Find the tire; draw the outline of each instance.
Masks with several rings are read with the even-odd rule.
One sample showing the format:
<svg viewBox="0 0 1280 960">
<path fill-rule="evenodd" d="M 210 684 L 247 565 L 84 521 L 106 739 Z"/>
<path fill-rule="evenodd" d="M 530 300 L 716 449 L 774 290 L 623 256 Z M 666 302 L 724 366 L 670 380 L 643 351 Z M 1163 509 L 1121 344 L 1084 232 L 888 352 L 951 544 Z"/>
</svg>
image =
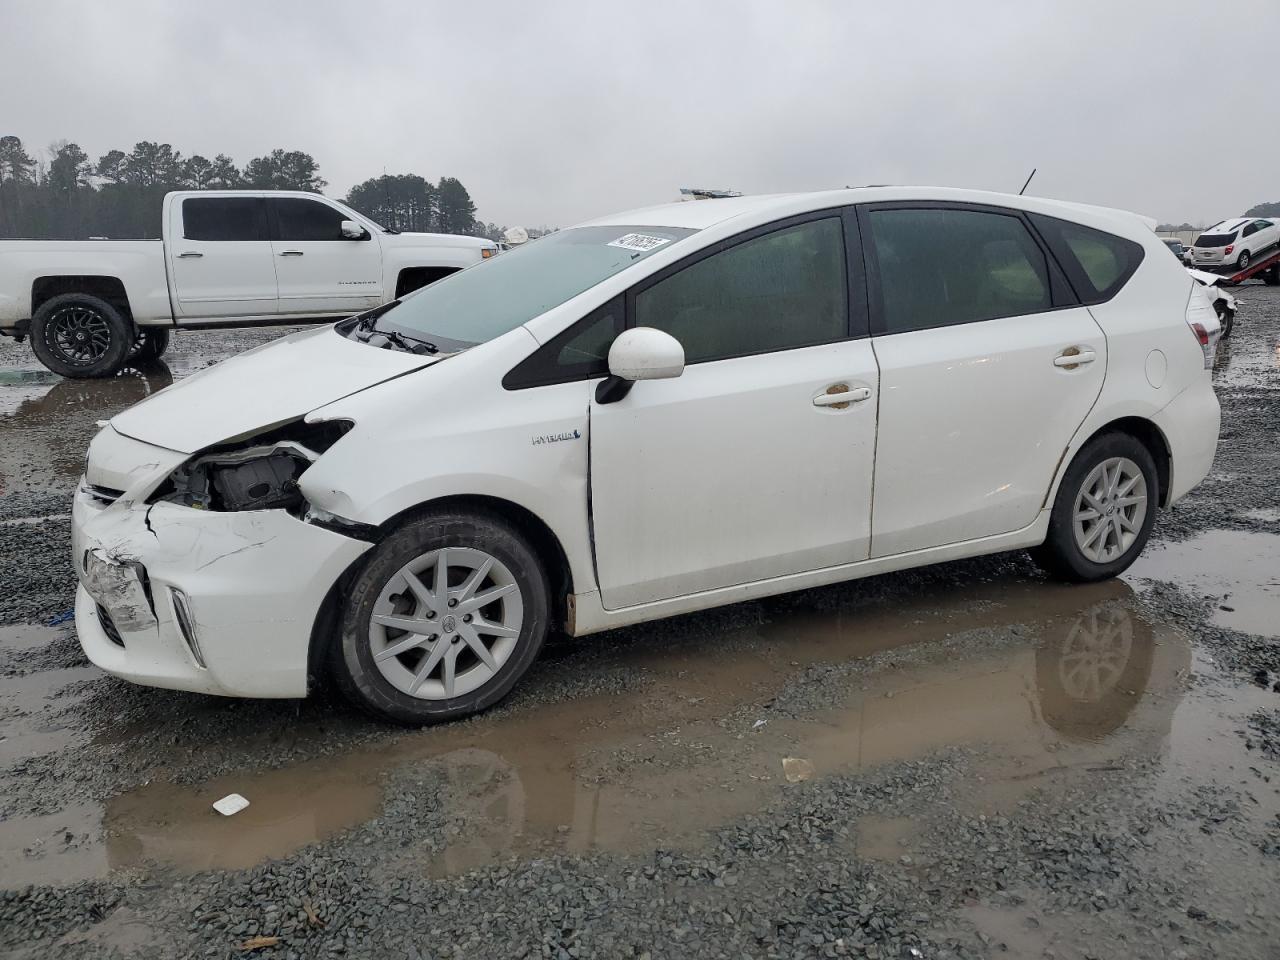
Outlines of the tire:
<svg viewBox="0 0 1280 960">
<path fill-rule="evenodd" d="M 170 342 L 170 332 L 168 328 L 153 326 L 137 327 L 137 333 L 128 360 L 142 364 L 158 360 L 166 351 Z"/>
<path fill-rule="evenodd" d="M 63 294 L 47 300 L 34 314 L 30 329 L 32 347 L 38 359 L 50 370 L 67 378 L 97 378 L 111 376 L 121 368 L 132 349 L 135 335 L 133 323 L 106 301 L 86 294 Z"/>
<path fill-rule="evenodd" d="M 1214 306 L 1218 316 L 1222 331 L 1220 336 L 1224 339 L 1229 338 L 1232 331 L 1234 320 L 1234 311 L 1224 305 L 1220 302 L 1215 302 Z"/>
<path fill-rule="evenodd" d="M 1248 269 L 1251 260 L 1249 251 L 1246 250 L 1241 252 L 1236 263 L 1237 271 L 1243 271 Z"/>
<path fill-rule="evenodd" d="M 502 517 L 480 511 L 440 511 L 410 520 L 374 548 L 346 595 L 339 630 L 331 648 L 330 665 L 337 686 L 353 703 L 375 716 L 406 725 L 438 723 L 482 711 L 505 697 L 538 655 L 548 630 L 550 601 L 547 575 L 531 545 Z M 439 603 L 436 579 L 443 550 L 450 597 L 447 605 Z M 422 626 L 421 634 L 374 621 L 375 615 Z M 468 598 L 505 591 L 489 603 L 468 612 Z M 477 639 L 488 652 L 490 663 L 483 663 L 474 644 Z M 476 624 L 513 631 L 507 635 L 496 635 Z M 485 558 L 494 562 L 481 572 Z M 415 587 L 405 575 L 418 579 Z"/>
<path fill-rule="evenodd" d="M 1128 567 L 1140 553 L 1149 536 L 1160 498 L 1158 475 L 1153 457 L 1143 443 L 1129 433 L 1113 432 L 1094 438 L 1077 455 L 1067 469 L 1056 495 L 1045 542 L 1030 552 L 1036 562 L 1050 574 L 1067 581 L 1088 582 L 1114 577 Z M 1092 498 L 1104 508 L 1097 520 L 1083 520 L 1077 537 L 1076 507 L 1087 481 L 1092 488 L 1097 481 L 1097 471 L 1110 464 L 1109 477 L 1119 461 L 1123 461 L 1120 488 L 1124 487 L 1132 476 L 1140 476 L 1142 481 L 1133 488 L 1144 495 L 1140 520 L 1135 504 L 1116 503 L 1120 498 L 1103 496 Z M 1079 540 L 1089 542 L 1089 553 Z M 1129 518 L 1128 525 L 1116 517 Z M 1088 512 L 1097 513 L 1092 507 L 1085 506 Z"/>
<path fill-rule="evenodd" d="M 1263 277 L 1265 284 L 1271 286 L 1276 286 L 1280 285 L 1280 265 L 1272 267 L 1263 273 Z"/>
</svg>

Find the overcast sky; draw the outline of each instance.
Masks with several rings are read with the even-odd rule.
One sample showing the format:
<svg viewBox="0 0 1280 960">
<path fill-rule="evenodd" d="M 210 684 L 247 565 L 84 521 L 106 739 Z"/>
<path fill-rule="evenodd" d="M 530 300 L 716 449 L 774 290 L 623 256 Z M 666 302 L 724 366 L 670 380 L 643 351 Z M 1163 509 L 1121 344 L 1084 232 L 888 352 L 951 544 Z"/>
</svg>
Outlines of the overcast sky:
<svg viewBox="0 0 1280 960">
<path fill-rule="evenodd" d="M 566 225 L 598 214 L 675 199 L 680 186 L 731 188 L 754 194 L 874 183 L 958 185 L 1016 192 L 1032 166 L 1040 168 L 1029 193 L 1130 208 L 1164 220 L 1210 222 L 1280 197 L 1279 0 L 1235 0 L 1227 6 L 1191 0 L 974 0 L 930 2 L 624 0 L 413 2 L 176 2 L 0 0 L 0 134 L 17 134 L 31 150 L 67 138 L 93 156 L 146 139 L 171 143 L 185 155 L 227 152 L 240 164 L 279 145 L 315 155 L 332 196 L 379 172 L 457 176 L 468 187 L 483 219 L 506 225 Z"/>
</svg>

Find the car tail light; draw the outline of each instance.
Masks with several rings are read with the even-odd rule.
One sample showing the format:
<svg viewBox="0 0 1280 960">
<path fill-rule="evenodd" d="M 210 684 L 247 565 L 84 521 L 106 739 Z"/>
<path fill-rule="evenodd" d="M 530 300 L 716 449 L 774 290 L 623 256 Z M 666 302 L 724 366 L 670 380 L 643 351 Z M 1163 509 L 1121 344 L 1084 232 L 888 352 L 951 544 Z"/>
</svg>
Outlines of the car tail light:
<svg viewBox="0 0 1280 960">
<path fill-rule="evenodd" d="M 497 251 L 491 248 L 482 248 L 482 259 L 487 259 L 493 256 Z"/>
<path fill-rule="evenodd" d="M 1186 311 L 1185 318 L 1202 351 L 1205 369 L 1212 369 L 1221 332 L 1220 322 L 1208 296 L 1200 286 L 1196 285 L 1191 294 Z"/>
<path fill-rule="evenodd" d="M 1230 244 L 1224 248 L 1224 254 L 1229 254 L 1234 250 L 1234 245 Z"/>
</svg>

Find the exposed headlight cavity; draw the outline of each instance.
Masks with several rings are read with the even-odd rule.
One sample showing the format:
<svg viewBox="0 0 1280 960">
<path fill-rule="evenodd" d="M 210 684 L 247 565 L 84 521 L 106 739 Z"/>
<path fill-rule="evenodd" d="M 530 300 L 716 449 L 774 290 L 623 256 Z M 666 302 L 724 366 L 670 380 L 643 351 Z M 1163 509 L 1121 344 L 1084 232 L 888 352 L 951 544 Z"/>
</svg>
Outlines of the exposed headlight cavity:
<svg viewBox="0 0 1280 960">
<path fill-rule="evenodd" d="M 298 479 L 305 470 L 352 427 L 351 421 L 337 420 L 311 424 L 295 421 L 256 435 L 201 451 L 177 469 L 157 491 L 151 500 L 176 503 L 193 508 L 220 511 L 284 509 L 301 516 L 306 506 L 298 486 Z"/>
</svg>

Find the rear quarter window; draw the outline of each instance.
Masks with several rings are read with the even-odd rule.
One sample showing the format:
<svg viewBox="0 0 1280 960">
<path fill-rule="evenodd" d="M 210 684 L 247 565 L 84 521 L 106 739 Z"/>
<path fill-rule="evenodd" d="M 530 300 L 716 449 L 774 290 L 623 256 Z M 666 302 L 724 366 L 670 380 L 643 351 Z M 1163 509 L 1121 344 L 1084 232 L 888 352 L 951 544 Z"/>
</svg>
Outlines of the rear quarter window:
<svg viewBox="0 0 1280 960">
<path fill-rule="evenodd" d="M 1125 285 L 1142 261 L 1145 251 L 1140 244 L 1106 232 L 1071 222 L 1031 213 L 1031 219 L 1064 269 L 1081 302 L 1088 304 L 1100 303 L 1110 299 Z"/>
</svg>

